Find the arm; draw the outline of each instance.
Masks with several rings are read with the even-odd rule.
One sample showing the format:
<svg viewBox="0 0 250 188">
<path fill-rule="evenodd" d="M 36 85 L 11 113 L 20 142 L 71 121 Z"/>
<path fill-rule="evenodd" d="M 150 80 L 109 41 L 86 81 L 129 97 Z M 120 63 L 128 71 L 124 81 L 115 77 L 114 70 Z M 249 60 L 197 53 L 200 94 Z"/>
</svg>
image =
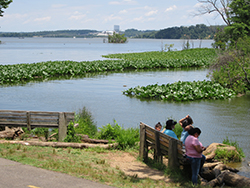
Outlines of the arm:
<svg viewBox="0 0 250 188">
<path fill-rule="evenodd" d="M 196 145 L 194 146 L 195 150 L 199 153 L 202 153 L 203 149 L 200 145 Z"/>
<path fill-rule="evenodd" d="M 179 123 L 182 127 L 182 122 L 187 118 L 190 116 L 188 114 L 187 116 L 179 120 Z"/>
</svg>

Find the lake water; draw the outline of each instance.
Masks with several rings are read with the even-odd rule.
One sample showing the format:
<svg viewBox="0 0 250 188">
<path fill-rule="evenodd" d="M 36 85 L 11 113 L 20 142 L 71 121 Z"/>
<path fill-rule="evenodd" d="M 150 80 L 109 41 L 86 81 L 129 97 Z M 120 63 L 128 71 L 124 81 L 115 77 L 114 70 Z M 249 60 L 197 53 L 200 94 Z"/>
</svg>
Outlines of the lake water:
<svg viewBox="0 0 250 188">
<path fill-rule="evenodd" d="M 92 114 L 96 122 L 98 127 L 111 123 L 115 120 L 121 125 L 126 128 L 131 127 L 138 127 L 140 121 L 152 126 L 159 121 L 163 123 L 169 118 L 178 120 L 188 114 L 193 118 L 195 126 L 201 128 L 202 132 L 200 139 L 204 146 L 214 142 L 221 143 L 227 136 L 232 142 L 236 140 L 243 149 L 246 156 L 245 160 L 238 167 L 244 175 L 249 176 L 250 168 L 247 163 L 250 162 L 249 139 L 250 132 L 248 119 L 250 114 L 250 94 L 242 97 L 224 100 L 207 100 L 187 102 L 168 102 L 141 100 L 123 95 L 122 90 L 139 85 L 160 84 L 172 83 L 179 80 L 184 81 L 202 80 L 207 79 L 208 69 L 198 69 L 180 70 L 176 70 L 156 70 L 91 74 L 83 78 L 77 78 L 66 80 L 56 80 L 40 82 L 33 82 L 23 85 L 7 87 L 0 86 L 0 109 L 13 110 L 59 111 L 76 111 L 85 106 Z M 78 61 L 103 59 L 101 55 L 116 53 L 136 52 L 147 51 L 160 51 L 165 44 L 174 44 L 174 48 L 181 50 L 184 41 L 180 40 L 131 39 L 125 44 L 112 44 L 104 43 L 102 38 L 95 39 L 29 38 L 22 39 L 12 38 L 0 38 L 3 44 L 0 45 L 1 64 L 31 63 L 52 60 L 73 60 Z M 211 47 L 212 40 L 204 40 L 201 44 L 202 47 Z M 192 42 L 194 47 L 199 47 L 200 41 L 197 40 Z"/>
</svg>

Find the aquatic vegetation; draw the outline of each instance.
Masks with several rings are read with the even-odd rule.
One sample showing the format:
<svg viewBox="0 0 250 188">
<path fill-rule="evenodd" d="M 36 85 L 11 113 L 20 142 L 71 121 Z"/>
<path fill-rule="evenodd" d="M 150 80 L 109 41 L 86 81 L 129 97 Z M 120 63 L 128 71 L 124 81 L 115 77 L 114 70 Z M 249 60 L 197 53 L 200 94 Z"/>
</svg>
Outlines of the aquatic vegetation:
<svg viewBox="0 0 250 188">
<path fill-rule="evenodd" d="M 134 96 L 139 98 L 154 99 L 158 100 L 181 101 L 188 101 L 206 99 L 222 99 L 229 98 L 235 96 L 235 92 L 231 89 L 225 88 L 219 84 L 211 81 L 209 81 L 203 80 L 205 81 L 201 81 L 185 82 L 179 81 L 171 84 L 167 84 L 157 85 L 159 84 L 143 86 L 138 86 L 134 88 L 130 88 L 127 90 L 123 91 L 123 94 L 129 96 Z"/>
<path fill-rule="evenodd" d="M 126 54 L 115 54 L 104 57 L 115 58 L 119 58 L 121 59 L 112 60 L 84 61 L 80 62 L 72 61 L 52 61 L 36 63 L 26 64 L 4 65 L 0 65 L 0 84 L 9 84 L 27 82 L 35 80 L 40 80 L 56 78 L 63 77 L 72 77 L 83 76 L 89 73 L 111 71 L 117 71 L 145 69 L 166 68 L 196 67 L 203 67 L 209 65 L 212 61 L 216 54 L 214 49 L 192 49 L 188 50 L 181 51 L 161 52 L 149 52 Z"/>
<path fill-rule="evenodd" d="M 150 52 L 134 53 L 113 54 L 102 56 L 108 58 L 113 58 L 127 60 L 134 62 L 137 62 L 137 64 L 142 64 L 140 63 L 151 65 L 151 68 L 171 68 L 192 67 L 205 67 L 211 64 L 211 63 L 215 58 L 217 55 L 215 49 L 207 48 L 195 48 L 197 49 L 193 49 L 178 51 L 161 52 L 157 51 Z"/>
</svg>

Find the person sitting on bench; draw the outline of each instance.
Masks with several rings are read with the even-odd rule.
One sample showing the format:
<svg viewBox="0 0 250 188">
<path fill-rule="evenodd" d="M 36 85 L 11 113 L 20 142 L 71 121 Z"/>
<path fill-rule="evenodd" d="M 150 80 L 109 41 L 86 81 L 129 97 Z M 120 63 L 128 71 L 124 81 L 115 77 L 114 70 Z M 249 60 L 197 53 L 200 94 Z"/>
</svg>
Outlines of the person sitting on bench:
<svg viewBox="0 0 250 188">
<path fill-rule="evenodd" d="M 166 121 L 166 125 L 165 130 L 163 133 L 178 140 L 177 136 L 176 135 L 173 130 L 174 129 L 176 124 L 177 124 L 177 122 L 171 119 L 167 120 L 169 121 Z"/>
<path fill-rule="evenodd" d="M 161 123 L 159 122 L 155 125 L 155 129 L 159 131 L 161 131 L 162 127 Z"/>
</svg>

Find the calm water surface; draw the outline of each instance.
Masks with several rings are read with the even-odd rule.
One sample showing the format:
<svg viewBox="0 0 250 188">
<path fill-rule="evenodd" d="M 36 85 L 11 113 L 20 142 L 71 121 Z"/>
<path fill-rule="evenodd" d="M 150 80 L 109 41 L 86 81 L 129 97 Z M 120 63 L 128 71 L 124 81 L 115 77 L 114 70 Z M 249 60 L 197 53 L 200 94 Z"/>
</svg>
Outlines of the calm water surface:
<svg viewBox="0 0 250 188">
<path fill-rule="evenodd" d="M 206 69 L 197 70 L 194 69 L 190 70 L 164 70 L 152 71 L 112 73 L 104 73 L 76 79 L 47 81 L 34 83 L 30 83 L 20 86 L 4 87 L 0 86 L 0 109 L 19 110 L 64 111 L 76 111 L 84 106 L 90 110 L 99 128 L 108 123 L 113 123 L 114 119 L 125 128 L 130 127 L 138 127 L 141 121 L 153 126 L 158 121 L 163 122 L 170 118 L 178 120 L 188 114 L 192 116 L 194 120 L 194 125 L 201 128 L 202 132 L 200 139 L 203 145 L 208 145 L 213 142 L 222 142 L 227 136 L 232 142 L 236 140 L 243 149 L 246 155 L 245 160 L 238 166 L 244 175 L 249 176 L 250 167 L 246 163 L 250 161 L 249 142 L 249 138 L 250 132 L 248 119 L 250 114 L 250 95 L 232 99 L 211 101 L 207 100 L 179 103 L 181 102 L 169 102 L 140 100 L 122 95 L 122 91 L 128 88 L 140 85 L 171 83 L 177 81 L 188 81 L 209 79 L 206 76 L 208 72 Z M 177 40 L 150 40 L 132 39 L 126 44 L 111 44 L 103 43 L 101 39 L 54 39 L 32 38 L 28 39 L 0 38 L 3 43 L 0 47 L 0 51 L 1 55 L 0 64 L 30 63 L 51 60 L 77 60 L 75 61 L 102 59 L 101 55 L 106 54 L 128 52 L 151 51 L 160 51 L 162 44 L 169 44 L 174 43 L 175 48 L 181 49 L 183 41 Z M 209 48 L 212 41 L 202 41 L 203 47 L 206 42 Z M 198 47 L 200 41 L 195 41 L 195 47 Z"/>
<path fill-rule="evenodd" d="M 22 39 L 14 38 L 0 38 L 1 43 L 0 48 L 0 64 L 32 63 L 44 61 L 65 60 L 83 61 L 105 59 L 100 56 L 115 53 L 141 52 L 148 51 L 159 51 L 164 48 L 165 44 L 174 44 L 173 49 L 181 50 L 183 45 L 184 40 L 152 39 L 128 39 L 129 43 L 121 44 L 103 43 L 103 38 L 94 38 L 90 39 L 78 38 L 75 39 L 71 38 L 36 38 L 26 38 Z M 212 40 L 195 40 L 191 41 L 191 47 L 211 47 Z M 9 56 L 11 53 L 11 58 Z"/>
</svg>

